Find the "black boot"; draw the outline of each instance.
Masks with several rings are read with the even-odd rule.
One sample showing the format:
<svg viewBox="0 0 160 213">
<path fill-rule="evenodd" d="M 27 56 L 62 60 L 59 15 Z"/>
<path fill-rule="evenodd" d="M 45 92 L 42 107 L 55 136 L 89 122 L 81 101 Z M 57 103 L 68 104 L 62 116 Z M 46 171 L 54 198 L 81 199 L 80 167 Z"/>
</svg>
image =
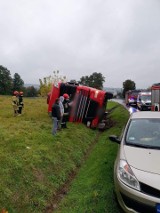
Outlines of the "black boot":
<svg viewBox="0 0 160 213">
<path fill-rule="evenodd" d="M 66 128 L 66 123 L 62 122 L 64 123 L 61 123 L 61 128 Z"/>
</svg>

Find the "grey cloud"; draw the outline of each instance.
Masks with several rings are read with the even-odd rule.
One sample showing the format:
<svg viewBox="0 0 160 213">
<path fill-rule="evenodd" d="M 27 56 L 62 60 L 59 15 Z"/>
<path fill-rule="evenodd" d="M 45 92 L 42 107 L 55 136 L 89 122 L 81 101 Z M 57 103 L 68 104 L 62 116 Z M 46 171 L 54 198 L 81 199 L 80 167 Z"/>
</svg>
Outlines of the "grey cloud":
<svg viewBox="0 0 160 213">
<path fill-rule="evenodd" d="M 38 79 L 51 74 L 53 70 L 60 70 L 60 73 L 67 76 L 68 80 L 73 79 L 79 80 L 83 76 L 92 74 L 94 72 L 101 72 L 106 78 L 105 86 L 116 87 L 122 87 L 122 83 L 127 79 L 134 80 L 138 88 L 145 88 L 158 81 L 160 64 L 159 60 L 160 50 L 160 25 L 159 21 L 160 17 L 159 9 L 160 3 L 158 0 L 126 0 L 122 1 L 116 0 L 111 1 L 107 0 L 84 0 L 80 1 L 68 0 L 70 1 L 61 0 L 57 1 L 53 0 L 39 0 L 29 1 L 25 0 L 19 1 L 17 0 L 7 1 L 0 1 L 1 14 L 0 25 L 1 29 L 0 40 L 0 45 L 1 49 L 0 54 L 1 64 L 9 69 L 13 75 L 17 71 L 26 83 L 38 83 Z"/>
</svg>

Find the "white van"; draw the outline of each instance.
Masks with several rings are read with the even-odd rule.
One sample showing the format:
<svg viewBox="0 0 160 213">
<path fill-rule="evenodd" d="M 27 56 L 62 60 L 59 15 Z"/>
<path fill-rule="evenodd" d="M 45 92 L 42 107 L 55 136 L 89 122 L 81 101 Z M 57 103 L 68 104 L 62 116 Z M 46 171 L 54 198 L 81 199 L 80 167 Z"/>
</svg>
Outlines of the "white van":
<svg viewBox="0 0 160 213">
<path fill-rule="evenodd" d="M 151 92 L 141 92 L 138 94 L 137 101 L 137 108 L 142 111 L 144 110 L 145 111 L 150 111 L 151 109 Z"/>
</svg>

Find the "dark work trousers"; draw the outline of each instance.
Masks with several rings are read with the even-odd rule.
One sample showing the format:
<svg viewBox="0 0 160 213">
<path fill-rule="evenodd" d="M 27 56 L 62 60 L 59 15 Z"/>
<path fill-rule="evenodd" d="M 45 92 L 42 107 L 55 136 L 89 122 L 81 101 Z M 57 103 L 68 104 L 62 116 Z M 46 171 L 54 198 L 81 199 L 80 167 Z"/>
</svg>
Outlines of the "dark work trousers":
<svg viewBox="0 0 160 213">
<path fill-rule="evenodd" d="M 21 114 L 22 114 L 22 110 L 23 106 L 21 104 L 19 107 L 18 113 Z"/>
<path fill-rule="evenodd" d="M 69 118 L 69 115 L 64 113 L 62 120 L 61 127 L 63 128 L 67 128 L 67 122 Z"/>
</svg>

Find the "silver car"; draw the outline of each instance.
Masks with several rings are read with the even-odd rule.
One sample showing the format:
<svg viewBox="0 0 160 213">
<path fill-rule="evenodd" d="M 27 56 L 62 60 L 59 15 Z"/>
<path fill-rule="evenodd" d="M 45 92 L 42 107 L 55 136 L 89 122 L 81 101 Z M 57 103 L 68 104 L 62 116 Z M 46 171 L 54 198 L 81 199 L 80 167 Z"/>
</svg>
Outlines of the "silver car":
<svg viewBox="0 0 160 213">
<path fill-rule="evenodd" d="M 110 140 L 116 142 L 120 144 L 119 150 L 115 161 L 114 172 L 114 176 L 115 190 L 117 195 L 118 201 L 124 212 L 152 213 L 156 213 L 160 212 L 160 112 L 155 112 L 147 111 L 143 112 L 139 111 L 141 112 L 136 112 L 131 115 L 121 137 L 119 139 L 116 135 L 109 136 Z"/>
</svg>

